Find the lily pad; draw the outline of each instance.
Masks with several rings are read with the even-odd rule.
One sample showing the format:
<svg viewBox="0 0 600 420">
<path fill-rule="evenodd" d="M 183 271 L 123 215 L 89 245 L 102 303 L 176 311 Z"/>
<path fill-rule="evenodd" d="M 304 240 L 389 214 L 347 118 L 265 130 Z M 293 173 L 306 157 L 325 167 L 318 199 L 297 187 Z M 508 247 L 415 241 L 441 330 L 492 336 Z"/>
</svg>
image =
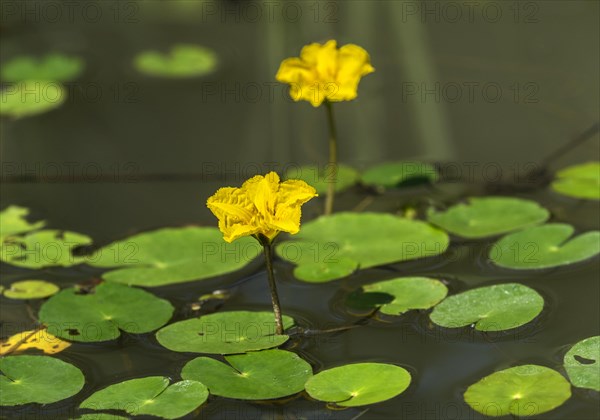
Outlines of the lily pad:
<svg viewBox="0 0 600 420">
<path fill-rule="evenodd" d="M 279 398 L 295 394 L 302 391 L 306 382 L 312 375 L 312 367 L 293 352 L 275 349 L 236 355 L 226 356 L 225 359 L 228 364 L 206 357 L 199 357 L 188 362 L 181 371 L 182 378 L 200 381 L 206 385 L 212 394 L 224 397 L 248 400 L 263 400 Z"/>
<path fill-rule="evenodd" d="M 40 221 L 33 223 L 31 223 L 25 219 L 29 213 L 29 209 L 17 206 L 9 206 L 0 212 L 0 242 L 4 241 L 4 239 L 10 236 L 21 234 L 41 228 L 45 225 L 45 221 Z"/>
<path fill-rule="evenodd" d="M 473 289 L 447 298 L 435 307 L 429 318 L 437 325 L 448 328 L 457 328 L 474 324 L 475 329 L 481 331 L 500 331 L 519 327 L 531 321 L 543 310 L 545 300 L 534 290 L 518 283 L 507 283 Z"/>
<path fill-rule="evenodd" d="M 456 235 L 467 238 L 481 238 L 498 235 L 545 222 L 549 217 L 549 212 L 534 201 L 507 197 L 475 197 L 468 200 L 468 204 L 464 203 L 456 204 L 444 212 L 440 212 L 430 209 L 428 213 L 428 221 Z"/>
<path fill-rule="evenodd" d="M 142 73 L 153 76 L 176 78 L 196 77 L 208 74 L 212 72 L 216 69 L 218 61 L 217 56 L 212 50 L 198 45 L 174 45 L 168 55 L 157 51 L 144 51 L 136 56 L 134 62 L 136 69 Z"/>
<path fill-rule="evenodd" d="M 595 336 L 583 340 L 574 345 L 566 354 L 564 358 L 564 366 L 571 382 L 575 386 L 579 388 L 585 388 L 595 390 L 600 392 L 600 336 Z"/>
<path fill-rule="evenodd" d="M 298 265 L 293 273 L 301 280 L 315 282 L 332 280 L 346 276 L 358 268 L 366 268 L 441 254 L 446 250 L 449 240 L 446 233 L 424 222 L 405 219 L 382 213 L 339 213 L 329 216 L 324 216 L 304 224 L 300 232 L 290 240 L 279 244 L 276 248 L 277 254 L 284 259 Z"/>
<path fill-rule="evenodd" d="M 2 341 L 0 345 L 0 356 L 3 356 L 7 354 L 13 354 L 22 352 L 28 349 L 37 349 L 42 351 L 46 354 L 55 354 L 60 352 L 71 346 L 71 343 L 54 336 L 45 329 L 23 331 L 13 335 L 5 340 Z"/>
<path fill-rule="evenodd" d="M 10 82 L 17 82 L 30 79 L 52 81 L 64 82 L 76 79 L 82 71 L 84 66 L 84 62 L 81 58 L 57 53 L 51 53 L 39 59 L 35 57 L 27 56 L 19 56 L 3 64 L 1 74 L 2 80 Z"/>
<path fill-rule="evenodd" d="M 427 182 L 432 183 L 437 181 L 439 177 L 436 168 L 432 165 L 426 163 L 406 161 L 407 162 L 394 162 L 381 164 L 373 167 L 363 173 L 360 181 L 365 185 L 380 188 L 392 188 L 400 186 L 418 184 Z"/>
<path fill-rule="evenodd" d="M 576 198 L 600 200 L 600 162 L 589 162 L 584 164 L 574 165 L 563 169 L 556 174 L 556 178 L 551 186 L 554 191 L 564 195 Z"/>
<path fill-rule="evenodd" d="M 231 311 L 211 314 L 174 323 L 163 328 L 156 333 L 156 337 L 159 343 L 170 350 L 182 352 L 228 354 L 241 353 L 249 351 L 260 350 L 279 346 L 288 340 L 288 335 L 275 335 L 275 320 L 272 312 Z M 283 326 L 287 329 L 295 323 L 291 317 L 283 316 Z"/>
<path fill-rule="evenodd" d="M 0 115 L 18 118 L 34 115 L 50 111 L 60 106 L 66 101 L 67 93 L 66 89 L 58 82 L 41 80 L 25 80 L 18 82 L 8 84 L 0 93 Z"/>
<path fill-rule="evenodd" d="M 510 234 L 498 240 L 490 250 L 489 257 L 496 265 L 507 268 L 526 270 L 531 269 L 541 269 L 571 264 L 591 258 L 600 253 L 600 231 L 590 231 L 572 238 L 575 229 L 569 224 L 546 224 L 541 226 L 534 227 Z"/>
<path fill-rule="evenodd" d="M 11 284 L 10 288 L 5 290 L 3 293 L 6 297 L 13 299 L 38 299 L 47 297 L 56 294 L 60 289 L 57 285 L 43 280 L 23 280 Z"/>
<path fill-rule="evenodd" d="M 143 290 L 129 287 L 120 284 L 102 283 L 88 293 L 79 292 L 76 288 L 66 289 L 55 295 L 43 304 L 39 312 L 39 318 L 54 335 L 74 341 L 87 342 L 105 341 L 117 338 L 120 334 L 120 330 L 137 334 L 150 332 L 166 324 L 173 314 L 174 308 L 168 301 L 159 298 Z"/>
<path fill-rule="evenodd" d="M 12 237 L 1 245 L 0 250 L 0 260 L 16 266 L 35 269 L 52 266 L 58 266 L 67 267 L 80 264 L 86 261 L 86 257 L 78 256 L 73 252 L 79 247 L 92 244 L 92 239 L 88 236 L 73 232 L 54 230 L 41 230 L 19 237 Z"/>
<path fill-rule="evenodd" d="M 226 274 L 241 269 L 262 253 L 262 248 L 255 239 L 249 237 L 241 238 L 230 244 L 224 241 L 221 233 L 217 228 L 207 227 L 187 227 L 183 228 L 167 228 L 140 234 L 128 238 L 105 246 L 88 258 L 88 264 L 98 267 L 116 268 L 102 275 L 106 281 L 142 286 L 152 287 L 204 279 Z"/>
<path fill-rule="evenodd" d="M 468 388 L 464 395 L 465 402 L 476 411 L 485 415 L 496 417 L 511 415 L 519 417 L 536 416 L 549 411 L 563 404 L 571 395 L 570 385 L 566 379 L 556 371 L 546 367 L 535 365 L 521 365 L 493 373 Z"/>
<path fill-rule="evenodd" d="M 121 410 L 133 415 L 149 415 L 169 419 L 174 419 L 182 417 L 191 412 L 204 403 L 207 399 L 209 394 L 205 385 L 196 381 L 186 380 L 169 385 L 170 381 L 168 377 L 153 376 L 143 378 L 133 379 L 111 385 L 94 393 L 80 404 L 80 408 L 99 410 Z"/>
<path fill-rule="evenodd" d="M 364 299 L 368 299 L 368 295 L 388 295 L 392 298 L 386 302 L 380 303 L 373 305 L 380 308 L 380 312 L 389 315 L 400 315 L 410 310 L 417 309 L 428 309 L 436 305 L 446 297 L 448 291 L 446 286 L 438 280 L 424 277 L 403 277 L 369 284 L 362 287 Z M 372 301 L 377 302 L 377 298 Z"/>
<path fill-rule="evenodd" d="M 59 359 L 46 356 L 31 356 L 21 355 L 0 358 L 0 406 L 14 406 L 32 403 L 49 404 L 68 398 L 78 393 L 84 385 L 84 377 L 81 371 L 76 367 Z"/>
<path fill-rule="evenodd" d="M 377 363 L 358 363 L 341 366 L 323 371 L 310 378 L 305 386 L 306 390 L 311 397 L 318 400 L 333 403 L 343 407 L 350 407 L 361 406 L 381 402 L 392 398 L 404 392 L 408 387 L 411 381 L 410 373 L 402 367 L 389 364 Z"/>
<path fill-rule="evenodd" d="M 288 170 L 285 175 L 285 179 L 299 179 L 304 181 L 315 188 L 318 194 L 325 194 L 328 190 L 330 183 L 335 183 L 335 191 L 339 193 L 351 187 L 357 183 L 360 175 L 357 170 L 347 165 L 340 164 L 336 166 L 330 165 L 325 166 L 309 165 L 299 167 Z"/>
</svg>

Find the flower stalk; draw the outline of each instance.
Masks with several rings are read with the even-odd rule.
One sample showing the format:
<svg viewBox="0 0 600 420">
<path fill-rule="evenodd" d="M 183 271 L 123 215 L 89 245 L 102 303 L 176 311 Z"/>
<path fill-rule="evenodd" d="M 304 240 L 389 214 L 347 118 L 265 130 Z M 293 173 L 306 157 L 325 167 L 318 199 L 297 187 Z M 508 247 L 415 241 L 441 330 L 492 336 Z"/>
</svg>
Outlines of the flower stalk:
<svg viewBox="0 0 600 420">
<path fill-rule="evenodd" d="M 272 303 L 276 326 L 276 334 L 279 335 L 283 334 L 283 328 L 282 313 L 274 274 L 273 263 L 273 249 L 271 241 L 265 237 L 260 237 L 258 241 L 262 244 L 265 258 Z"/>
<path fill-rule="evenodd" d="M 337 132 L 333 110 L 333 106 L 331 102 L 326 100 L 325 102 L 325 106 L 327 113 L 327 118 L 329 130 L 329 159 L 326 174 L 331 174 L 331 178 L 329 180 L 325 204 L 325 215 L 330 215 L 333 210 L 335 192 L 335 188 L 337 180 L 338 171 L 337 162 Z"/>
</svg>

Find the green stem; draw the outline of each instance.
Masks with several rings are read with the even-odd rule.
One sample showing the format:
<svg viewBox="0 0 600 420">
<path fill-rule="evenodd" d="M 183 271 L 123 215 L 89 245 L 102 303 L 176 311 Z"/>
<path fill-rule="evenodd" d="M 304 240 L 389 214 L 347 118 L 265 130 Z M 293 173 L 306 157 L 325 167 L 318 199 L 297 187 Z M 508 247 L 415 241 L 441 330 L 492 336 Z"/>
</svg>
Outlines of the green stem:
<svg viewBox="0 0 600 420">
<path fill-rule="evenodd" d="M 267 270 L 272 302 L 276 325 L 276 334 L 279 335 L 283 334 L 283 326 L 281 309 L 274 275 L 273 264 L 273 257 L 272 246 L 269 240 L 261 241 L 263 246 L 264 254 L 266 262 Z"/>
<path fill-rule="evenodd" d="M 327 116 L 329 131 L 329 155 L 328 170 L 331 170 L 332 177 L 329 181 L 328 186 L 325 205 L 325 215 L 331 214 L 333 210 L 336 180 L 338 171 L 337 170 L 337 133 L 333 111 L 332 103 L 326 100 L 324 103 L 327 111 Z M 324 172 L 329 174 L 329 171 Z"/>
</svg>

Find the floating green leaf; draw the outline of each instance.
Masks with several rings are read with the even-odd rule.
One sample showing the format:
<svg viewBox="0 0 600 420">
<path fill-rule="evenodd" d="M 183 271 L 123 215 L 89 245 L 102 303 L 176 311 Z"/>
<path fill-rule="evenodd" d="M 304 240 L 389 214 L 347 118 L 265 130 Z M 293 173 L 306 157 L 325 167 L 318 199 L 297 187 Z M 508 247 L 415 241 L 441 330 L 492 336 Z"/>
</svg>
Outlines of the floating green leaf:
<svg viewBox="0 0 600 420">
<path fill-rule="evenodd" d="M 343 407 L 350 407 L 366 405 L 384 401 L 393 398 L 407 389 L 411 381 L 411 377 L 408 371 L 401 367 L 393 365 L 380 363 L 356 363 L 325 370 L 312 377 L 306 384 L 306 390 L 311 397 L 321 401 L 331 402 Z"/>
<path fill-rule="evenodd" d="M 31 356 L 21 355 L 0 358 L 0 406 L 13 406 L 33 403 L 48 404 L 68 398 L 78 393 L 84 385 L 84 377 L 81 371 L 74 366 L 59 359 L 46 356 Z"/>
<path fill-rule="evenodd" d="M 10 288 L 4 291 L 5 296 L 12 299 L 38 299 L 47 297 L 53 295 L 61 289 L 57 285 L 43 280 L 23 280 L 11 284 Z"/>
<path fill-rule="evenodd" d="M 107 245 L 88 258 L 88 264 L 99 267 L 118 267 L 102 276 L 107 281 L 150 287 L 159 286 L 209 278 L 229 273 L 241 269 L 262 253 L 262 249 L 256 240 L 249 237 L 241 238 L 230 244 L 224 241 L 221 233 L 217 228 L 207 227 L 188 227 L 184 228 L 167 228 L 141 234 Z"/>
<path fill-rule="evenodd" d="M 231 398 L 250 400 L 262 400 L 279 398 L 295 394 L 302 391 L 306 382 L 312 375 L 312 369 L 310 365 L 295 354 L 287 351 L 274 349 L 237 355 L 226 356 L 225 359 L 229 365 L 207 357 L 200 357 L 192 360 L 185 365 L 181 373 L 182 378 L 200 381 L 206 384 L 211 394 Z"/>
<path fill-rule="evenodd" d="M 159 343 L 170 350 L 181 352 L 231 354 L 277 347 L 289 339 L 288 335 L 275 335 L 275 321 L 273 312 L 231 311 L 211 314 L 174 323 L 163 328 L 156 333 L 156 337 Z M 284 329 L 290 328 L 294 323 L 293 319 L 287 316 L 283 316 Z"/>
<path fill-rule="evenodd" d="M 447 298 L 435 307 L 429 318 L 437 325 L 448 328 L 454 328 L 463 327 L 475 323 L 475 329 L 482 331 L 500 331 L 515 328 L 530 322 L 543 310 L 544 300 L 535 290 L 517 283 L 507 283 L 473 289 Z"/>
<path fill-rule="evenodd" d="M 136 334 L 149 332 L 161 327 L 171 318 L 174 308 L 168 301 L 159 298 L 143 290 L 112 283 L 102 283 L 94 288 L 90 293 L 79 293 L 77 289 L 73 288 L 66 289 L 55 295 L 42 305 L 39 314 L 39 320 L 48 326 L 50 332 L 59 337 L 73 341 L 88 342 L 106 341 L 117 338 L 120 334 L 120 330 Z"/>
<path fill-rule="evenodd" d="M 84 408 L 96 410 L 122 410 L 132 415 L 149 415 L 169 419 L 174 419 L 187 415 L 205 402 L 209 394 L 205 385 L 196 381 L 186 380 L 169 385 L 169 378 L 158 376 L 147 377 L 129 380 L 109 386 L 94 393 L 81 404 L 80 408 Z"/>
<path fill-rule="evenodd" d="M 380 307 L 380 312 L 389 315 L 400 315 L 410 310 L 417 309 L 428 309 L 437 304 L 445 298 L 447 294 L 447 288 L 443 283 L 438 280 L 424 277 L 403 277 L 369 284 L 362 287 L 363 300 L 368 299 L 368 295 L 388 295 L 392 298 L 386 302 L 380 303 L 376 303 L 374 307 Z M 374 303 L 378 300 L 374 298 Z"/>
<path fill-rule="evenodd" d="M 536 416 L 551 410 L 563 404 L 571 395 L 570 385 L 564 377 L 557 372 L 549 368 L 536 365 L 521 365 L 493 373 L 468 388 L 464 395 L 465 402 L 476 411 L 485 415 L 496 417 L 510 415 L 519 417 L 526 416 Z"/>
<path fill-rule="evenodd" d="M 40 58 L 28 56 L 19 56 L 3 64 L 1 74 L 2 80 L 10 82 L 17 82 L 30 79 L 39 80 L 65 82 L 75 79 L 82 71 L 85 63 L 80 58 L 57 53 L 53 53 Z"/>
<path fill-rule="evenodd" d="M 551 185 L 553 190 L 564 195 L 576 198 L 600 200 L 600 162 L 589 162 L 584 164 L 574 165 L 563 169 L 556 174 L 556 179 Z"/>
<path fill-rule="evenodd" d="M 430 182 L 432 183 L 438 180 L 438 173 L 434 166 L 421 162 L 398 162 L 386 163 L 375 166 L 364 172 L 361 178 L 361 182 L 366 185 L 381 188 L 391 188 L 404 185 L 409 185 L 419 183 Z"/>
<path fill-rule="evenodd" d="M 29 213 L 29 209 L 17 206 L 9 206 L 0 212 L 0 243 L 9 236 L 21 234 L 38 229 L 44 226 L 46 222 L 42 221 L 31 223 L 26 220 L 26 217 Z"/>
<path fill-rule="evenodd" d="M 59 82 L 40 80 L 27 80 L 8 84 L 0 93 L 0 115 L 18 118 L 34 115 L 47 112 L 58 107 L 65 102 L 67 95 L 67 91 Z"/>
<path fill-rule="evenodd" d="M 218 60 L 216 55 L 211 49 L 196 45 L 174 45 L 169 54 L 164 54 L 157 51 L 145 51 L 139 54 L 135 57 L 134 62 L 136 69 L 142 73 L 154 76 L 175 78 L 196 77 L 204 75 L 212 72 L 216 69 Z"/>
<path fill-rule="evenodd" d="M 424 222 L 405 219 L 382 213 L 339 213 L 329 216 L 324 216 L 304 224 L 300 232 L 289 241 L 279 244 L 276 248 L 277 254 L 286 260 L 298 265 L 294 272 L 295 276 L 301 280 L 315 282 L 332 280 L 346 276 L 358 268 L 366 268 L 441 254 L 445 251 L 448 245 L 448 237 L 446 233 Z"/>
<path fill-rule="evenodd" d="M 315 188 L 318 194 L 326 194 L 330 183 L 335 183 L 335 192 L 341 192 L 351 187 L 358 182 L 359 174 L 357 170 L 347 165 L 340 164 L 335 166 L 331 165 L 323 167 L 316 165 L 308 165 L 288 170 L 285 175 L 285 179 L 299 179 L 304 181 Z"/>
<path fill-rule="evenodd" d="M 75 255 L 74 251 L 79 247 L 92 244 L 92 239 L 85 235 L 73 232 L 54 230 L 42 230 L 30 233 L 24 236 L 16 237 L 12 237 L 4 242 L 0 247 L 0 259 L 5 262 L 16 266 L 35 269 L 52 266 L 60 266 L 67 267 L 80 264 L 86 261 L 85 257 Z"/>
<path fill-rule="evenodd" d="M 541 223 L 549 219 L 549 212 L 533 201 L 516 198 L 504 197 L 482 197 L 480 198 L 469 198 L 468 204 L 462 203 L 454 205 L 444 212 L 440 212 L 430 209 L 428 213 L 428 221 L 456 235 L 468 238 L 482 238 L 501 234 Z"/>
<path fill-rule="evenodd" d="M 574 345 L 566 354 L 564 358 L 564 366 L 571 382 L 575 386 L 581 388 L 586 388 L 600 391 L 600 336 L 595 336 L 583 340 Z"/>
<path fill-rule="evenodd" d="M 129 417 L 125 417 L 116 415 L 115 414 L 97 413 L 93 413 L 95 414 L 84 414 L 79 417 L 73 420 L 129 420 Z"/>
<path fill-rule="evenodd" d="M 590 231 L 570 239 L 574 232 L 574 228 L 570 225 L 564 224 L 547 224 L 540 226 L 534 227 L 510 234 L 498 240 L 490 250 L 489 257 L 495 264 L 505 268 L 520 269 L 539 269 L 571 264 L 585 260 L 600 253 L 600 231 Z"/>
</svg>

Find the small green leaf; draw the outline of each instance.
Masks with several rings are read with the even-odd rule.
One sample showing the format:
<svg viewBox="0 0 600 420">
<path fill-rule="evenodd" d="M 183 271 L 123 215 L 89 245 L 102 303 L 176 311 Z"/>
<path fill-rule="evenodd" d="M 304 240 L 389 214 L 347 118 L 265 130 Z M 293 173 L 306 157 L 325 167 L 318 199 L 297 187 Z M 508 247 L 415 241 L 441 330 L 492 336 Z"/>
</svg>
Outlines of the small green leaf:
<svg viewBox="0 0 600 420">
<path fill-rule="evenodd" d="M 143 290 L 112 283 L 102 283 L 86 294 L 78 294 L 77 290 L 73 288 L 66 289 L 55 295 L 42 305 L 39 314 L 40 321 L 47 325 L 50 332 L 55 335 L 72 341 L 89 342 L 105 341 L 117 338 L 120 334 L 120 330 L 136 334 L 149 332 L 161 327 L 171 318 L 174 308 L 168 301 L 159 298 Z"/>
<path fill-rule="evenodd" d="M 275 320 L 272 312 L 231 311 L 211 314 L 174 323 L 163 328 L 156 333 L 156 338 L 160 344 L 172 351 L 185 352 L 227 354 L 241 353 L 249 351 L 260 350 L 279 346 L 288 340 L 288 335 L 275 335 Z M 293 319 L 287 316 L 283 316 L 284 329 L 290 328 L 294 323 Z"/>
<path fill-rule="evenodd" d="M 56 294 L 60 289 L 57 285 L 43 280 L 23 280 L 11 284 L 10 288 L 4 291 L 5 296 L 12 299 L 38 299 L 47 297 Z"/>
<path fill-rule="evenodd" d="M 549 411 L 561 405 L 571 397 L 571 391 L 570 386 L 563 376 L 550 368 L 534 365 L 521 365 L 493 373 L 468 388 L 464 395 L 465 402 L 476 411 L 485 415 L 496 417 L 511 415 L 519 417 L 536 416 Z"/>
<path fill-rule="evenodd" d="M 78 393 L 84 385 L 84 377 L 81 371 L 74 366 L 59 359 L 46 356 L 31 356 L 22 355 L 18 356 L 9 356 L 0 358 L 0 406 L 14 406 L 32 403 L 49 404 L 68 398 Z"/>
<path fill-rule="evenodd" d="M 96 413 L 92 414 L 84 414 L 79 417 L 73 420 L 128 420 L 131 418 L 127 417 L 119 416 L 114 414 Z"/>
<path fill-rule="evenodd" d="M 96 410 L 120 410 L 132 415 L 148 415 L 168 419 L 174 419 L 182 417 L 191 412 L 204 403 L 207 399 L 209 394 L 205 385 L 196 381 L 186 380 L 169 385 L 169 378 L 157 376 L 133 379 L 111 385 L 94 393 L 80 404 L 80 408 Z"/>
<path fill-rule="evenodd" d="M 300 232 L 289 240 L 280 244 L 276 248 L 277 254 L 284 259 L 298 265 L 294 273 L 301 280 L 312 282 L 328 281 L 347 276 L 357 268 L 367 268 L 441 254 L 447 249 L 449 239 L 446 233 L 424 222 L 405 219 L 382 213 L 338 213 L 333 215 L 320 217 L 303 225 Z"/>
<path fill-rule="evenodd" d="M 13 82 L 17 82 L 30 79 L 51 81 L 66 82 L 77 78 L 84 68 L 84 61 L 80 58 L 57 53 L 52 53 L 40 58 L 29 56 L 19 56 L 3 64 L 1 73 L 3 81 Z"/>
<path fill-rule="evenodd" d="M 33 232 L 21 237 L 12 237 L 4 242 L 0 247 L 0 259 L 5 262 L 16 266 L 35 269 L 52 266 L 58 266 L 67 267 L 80 264 L 86 261 L 85 257 L 75 255 L 74 251 L 79 247 L 92 244 L 92 239 L 88 236 L 73 232 L 54 230 L 41 230 Z"/>
<path fill-rule="evenodd" d="M 46 224 L 42 221 L 31 223 L 26 220 L 26 217 L 29 213 L 29 209 L 17 206 L 9 206 L 0 212 L 0 242 L 4 241 L 4 239 L 10 236 L 21 234 L 41 228 Z"/>
<path fill-rule="evenodd" d="M 136 69 L 142 73 L 153 76 L 173 78 L 181 78 L 202 76 L 212 72 L 216 69 L 218 61 L 215 53 L 211 49 L 196 45 L 174 45 L 168 55 L 157 51 L 145 51 L 140 53 L 135 57 L 134 62 Z"/>
<path fill-rule="evenodd" d="M 359 174 L 357 170 L 347 165 L 340 164 L 338 165 L 329 165 L 322 167 L 315 165 L 308 165 L 288 170 L 285 175 L 285 179 L 299 179 L 304 181 L 315 188 L 318 194 L 326 194 L 330 183 L 334 183 L 336 192 L 341 192 L 353 186 L 358 182 Z"/>
<path fill-rule="evenodd" d="M 572 238 L 575 228 L 566 224 L 545 224 L 507 235 L 496 242 L 489 252 L 489 257 L 496 265 L 507 268 L 527 270 L 528 269 L 541 269 L 576 263 L 590 258 L 600 253 L 600 231 L 590 231 Z"/>
<path fill-rule="evenodd" d="M 383 294 L 391 296 L 393 300 L 380 304 L 376 304 L 375 307 L 380 307 L 380 312 L 389 315 L 400 315 L 410 310 L 417 309 L 428 309 L 436 305 L 446 297 L 448 291 L 446 286 L 438 280 L 424 277 L 402 277 L 370 284 L 363 286 L 362 290 L 366 296 L 372 294 L 379 295 Z"/>
<path fill-rule="evenodd" d="M 564 366 L 571 382 L 575 386 L 579 388 L 586 388 L 598 391 L 600 392 L 600 336 L 595 336 L 583 340 L 574 345 L 566 354 L 564 358 Z"/>
<path fill-rule="evenodd" d="M 25 80 L 10 84 L 0 91 L 0 115 L 18 118 L 34 115 L 50 111 L 60 106 L 66 101 L 67 93 L 66 89 L 58 82 L 41 80 Z"/>
<path fill-rule="evenodd" d="M 183 228 L 167 228 L 139 234 L 103 247 L 87 259 L 87 263 L 93 266 L 114 269 L 104 274 L 103 278 L 108 281 L 148 287 L 152 287 L 204 279 L 226 274 L 243 268 L 262 253 L 262 248 L 256 240 L 249 237 L 241 238 L 230 244 L 225 242 L 221 233 L 217 228 L 207 227 L 187 227 Z"/>
<path fill-rule="evenodd" d="M 530 322 L 543 310 L 545 300 L 534 290 L 518 283 L 507 283 L 473 289 L 447 298 L 435 307 L 429 318 L 437 325 L 448 328 L 457 328 L 475 324 L 475 329 L 482 331 L 500 331 L 515 328 Z"/>
<path fill-rule="evenodd" d="M 556 178 L 551 186 L 554 191 L 564 195 L 576 198 L 600 200 L 600 162 L 589 162 L 587 163 L 570 166 L 561 170 L 556 174 Z"/>
<path fill-rule="evenodd" d="M 389 364 L 375 363 L 356 363 L 325 370 L 312 377 L 306 384 L 306 390 L 311 397 L 318 400 L 334 403 L 343 407 L 350 407 L 366 405 L 381 402 L 393 398 L 406 390 L 411 382 L 411 377 L 408 371 L 401 367 Z"/>
<path fill-rule="evenodd" d="M 501 234 L 542 223 L 549 218 L 549 212 L 533 201 L 516 198 L 504 197 L 482 197 L 480 198 L 469 198 L 468 204 L 462 203 L 453 206 L 444 212 L 440 212 L 430 209 L 428 213 L 428 220 L 432 223 L 451 233 L 467 238 L 482 238 Z"/>
<path fill-rule="evenodd" d="M 228 365 L 208 357 L 200 357 L 192 360 L 185 365 L 181 373 L 182 378 L 200 381 L 206 385 L 212 394 L 224 397 L 248 400 L 262 400 L 279 398 L 295 394 L 302 391 L 306 382 L 312 375 L 312 369 L 310 365 L 292 352 L 274 349 L 248 353 L 239 355 L 226 356 L 225 359 Z"/>
<path fill-rule="evenodd" d="M 366 185 L 383 189 L 425 183 L 425 182 L 432 183 L 438 181 L 438 173 L 434 166 L 421 162 L 414 162 L 408 161 L 406 162 L 398 162 L 386 163 L 375 166 L 364 172 L 361 178 L 361 182 Z"/>
</svg>

